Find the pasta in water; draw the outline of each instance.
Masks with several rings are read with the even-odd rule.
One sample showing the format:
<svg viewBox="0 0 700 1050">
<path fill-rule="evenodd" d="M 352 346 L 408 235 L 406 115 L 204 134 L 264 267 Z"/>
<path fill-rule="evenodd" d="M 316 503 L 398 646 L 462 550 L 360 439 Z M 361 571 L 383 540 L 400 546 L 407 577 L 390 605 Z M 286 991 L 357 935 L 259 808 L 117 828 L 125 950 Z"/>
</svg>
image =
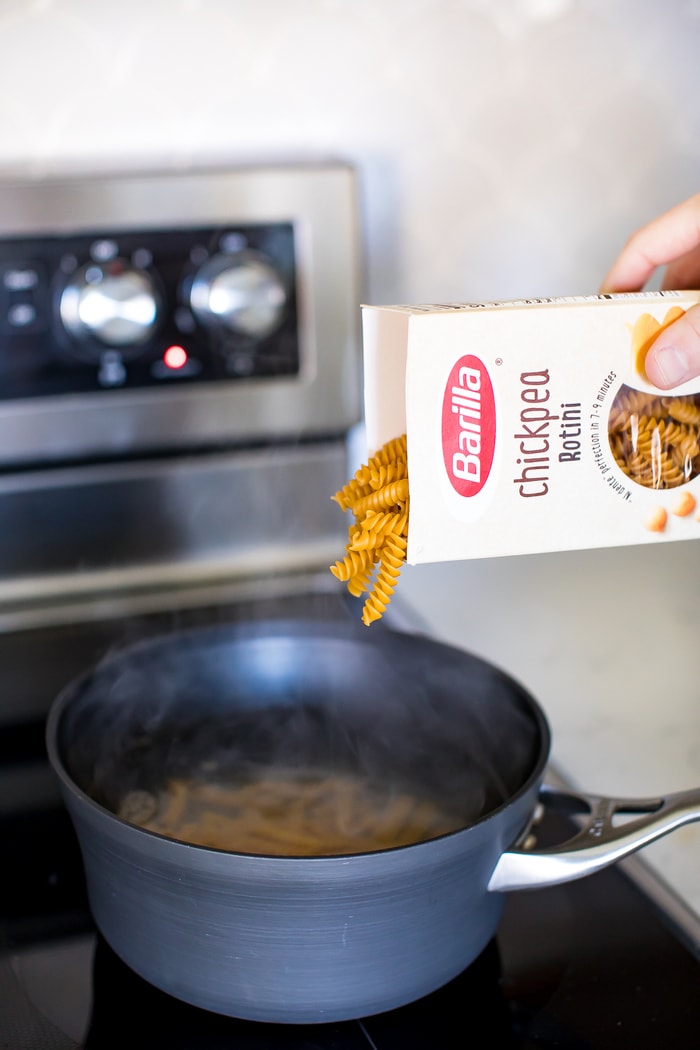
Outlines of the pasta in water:
<svg viewBox="0 0 700 1050">
<path fill-rule="evenodd" d="M 231 851 L 277 856 L 323 856 L 372 851 L 415 843 L 456 830 L 464 822 L 443 812 L 436 804 L 350 774 L 275 770 L 245 783 L 219 783 L 187 778 L 172 778 L 157 795 L 143 791 L 130 791 L 119 806 L 118 816 L 149 830 L 193 844 Z"/>
<path fill-rule="evenodd" d="M 368 593 L 362 611 L 362 621 L 367 626 L 381 618 L 390 601 L 406 555 L 408 530 L 409 498 L 406 440 L 405 434 L 388 442 L 357 471 L 352 479 L 332 497 L 343 511 L 351 512 L 355 521 L 349 526 L 345 557 L 329 568 L 337 579 L 347 584 L 348 591 L 355 597 Z"/>
<path fill-rule="evenodd" d="M 644 393 L 624 385 L 613 400 L 608 422 L 608 431 L 610 447 L 617 464 L 630 479 L 643 486 L 654 489 L 671 489 L 685 484 L 700 473 L 700 396 L 665 396 L 661 394 Z"/>
</svg>

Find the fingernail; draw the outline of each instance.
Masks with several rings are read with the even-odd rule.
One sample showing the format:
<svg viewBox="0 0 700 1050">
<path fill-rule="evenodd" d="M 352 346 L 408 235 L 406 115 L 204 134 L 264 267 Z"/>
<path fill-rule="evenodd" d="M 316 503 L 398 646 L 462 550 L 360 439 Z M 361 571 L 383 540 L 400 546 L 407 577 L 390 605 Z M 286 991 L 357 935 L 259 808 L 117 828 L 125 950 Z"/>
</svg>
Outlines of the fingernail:
<svg viewBox="0 0 700 1050">
<path fill-rule="evenodd" d="M 650 358 L 654 365 L 657 377 L 662 381 L 660 385 L 667 387 L 671 387 L 679 385 L 691 378 L 690 364 L 686 352 L 675 346 L 663 346 L 652 350 Z M 646 371 L 649 372 L 648 362 Z"/>
</svg>

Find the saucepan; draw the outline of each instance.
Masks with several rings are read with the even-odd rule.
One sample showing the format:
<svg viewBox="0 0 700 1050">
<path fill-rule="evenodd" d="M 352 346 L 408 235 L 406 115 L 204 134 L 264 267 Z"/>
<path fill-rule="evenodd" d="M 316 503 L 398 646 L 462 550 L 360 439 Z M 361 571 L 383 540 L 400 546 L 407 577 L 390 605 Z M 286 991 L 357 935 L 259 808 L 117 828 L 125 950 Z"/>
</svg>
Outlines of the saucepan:
<svg viewBox="0 0 700 1050">
<path fill-rule="evenodd" d="M 450 981 L 475 959 L 495 934 L 507 891 L 543 887 L 595 872 L 678 826 L 700 818 L 700 790 L 649 799 L 617 800 L 556 791 L 543 784 L 551 743 L 547 718 L 529 691 L 502 670 L 466 651 L 385 627 L 297 619 L 196 628 L 128 646 L 69 684 L 53 703 L 47 723 L 47 751 L 81 846 L 91 909 L 98 928 L 118 956 L 148 982 L 179 999 L 225 1015 L 267 1022 L 318 1023 L 368 1016 L 414 1001 Z M 258 762 L 299 770 L 322 767 L 389 782 L 458 816 L 452 828 L 420 842 L 320 855 L 276 855 L 198 844 L 150 829 L 124 809 L 124 798 L 155 799 L 161 785 L 193 774 L 232 777 Z M 544 805 L 583 813 L 571 840 L 546 849 L 528 848 L 534 816 Z"/>
</svg>

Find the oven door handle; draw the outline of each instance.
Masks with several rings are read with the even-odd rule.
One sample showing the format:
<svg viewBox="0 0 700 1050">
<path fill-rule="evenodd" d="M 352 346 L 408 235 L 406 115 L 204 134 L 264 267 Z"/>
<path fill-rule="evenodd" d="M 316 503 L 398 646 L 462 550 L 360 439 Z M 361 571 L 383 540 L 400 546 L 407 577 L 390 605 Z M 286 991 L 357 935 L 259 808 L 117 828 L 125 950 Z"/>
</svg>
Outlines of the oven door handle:
<svg viewBox="0 0 700 1050">
<path fill-rule="evenodd" d="M 542 888 L 575 880 L 603 869 L 677 828 L 700 819 L 700 789 L 693 789 L 647 799 L 619 799 L 570 791 L 543 785 L 540 790 L 538 812 L 524 834 L 512 848 L 502 854 L 489 880 L 488 889 L 494 891 Z M 534 847 L 537 822 L 547 810 L 579 817 L 580 829 L 563 843 L 539 850 Z M 625 814 L 631 815 L 627 821 L 615 823 L 615 818 Z"/>
</svg>

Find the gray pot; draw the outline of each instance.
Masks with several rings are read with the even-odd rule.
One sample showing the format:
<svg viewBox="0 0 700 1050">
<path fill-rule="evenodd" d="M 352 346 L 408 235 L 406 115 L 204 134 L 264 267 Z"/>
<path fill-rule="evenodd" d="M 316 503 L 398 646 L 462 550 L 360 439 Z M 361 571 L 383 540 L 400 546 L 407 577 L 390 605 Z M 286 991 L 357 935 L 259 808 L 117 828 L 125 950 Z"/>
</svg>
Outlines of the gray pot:
<svg viewBox="0 0 700 1050">
<path fill-rule="evenodd" d="M 496 932 L 506 889 L 548 885 L 597 870 L 680 824 L 700 817 L 700 792 L 628 803 L 551 794 L 541 783 L 550 748 L 549 728 L 540 707 L 518 683 L 477 657 L 423 638 L 349 624 L 274 622 L 188 631 L 126 649 L 71 685 L 54 701 L 47 724 L 48 753 L 81 844 L 93 917 L 109 945 L 132 969 L 158 988 L 195 1005 L 234 1017 L 285 1023 L 327 1022 L 370 1015 L 408 1003 L 444 985 L 472 962 Z M 269 857 L 219 851 L 165 838 L 119 819 L 114 813 L 126 790 L 148 790 L 211 759 L 213 749 L 230 770 L 250 759 L 280 757 L 284 762 L 386 774 L 463 810 L 463 829 L 423 843 L 370 853 L 328 857 Z M 554 850 L 535 852 L 511 848 L 528 830 L 539 799 L 591 811 L 578 838 Z M 623 809 L 645 813 L 622 828 L 612 828 L 612 814 Z"/>
</svg>

